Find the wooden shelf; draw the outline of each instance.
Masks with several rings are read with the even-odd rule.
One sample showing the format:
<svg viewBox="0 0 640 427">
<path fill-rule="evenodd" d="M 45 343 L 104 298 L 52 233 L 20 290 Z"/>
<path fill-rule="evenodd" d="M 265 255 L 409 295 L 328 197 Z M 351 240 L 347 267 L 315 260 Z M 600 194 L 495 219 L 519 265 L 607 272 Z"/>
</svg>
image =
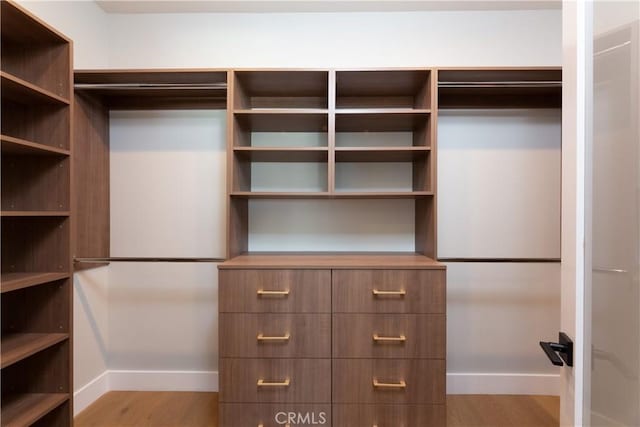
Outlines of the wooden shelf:
<svg viewBox="0 0 640 427">
<path fill-rule="evenodd" d="M 445 265 L 419 253 L 407 252 L 387 252 L 381 253 L 377 252 L 365 253 L 346 252 L 316 253 L 285 252 L 263 253 L 253 253 L 249 252 L 235 257 L 219 265 L 220 269 L 262 268 L 269 269 L 292 268 L 320 268 L 351 269 L 356 268 L 379 269 L 399 268 L 408 269 L 421 269 L 425 268 L 446 269 Z"/>
<path fill-rule="evenodd" d="M 0 277 L 0 292 L 3 293 L 17 290 L 33 286 L 35 286 L 59 280 L 66 279 L 70 277 L 68 273 L 50 272 L 35 272 L 31 273 L 23 272 L 18 273 L 3 273 Z"/>
<path fill-rule="evenodd" d="M 328 192 L 246 192 L 233 192 L 229 195 L 233 198 L 262 199 L 412 199 L 432 197 L 434 192 L 420 191 L 394 192 L 343 192 L 337 191 L 332 193 Z"/>
<path fill-rule="evenodd" d="M 109 109 L 225 109 L 227 92 L 226 87 L 227 71 L 218 69 L 178 70 L 156 69 L 143 70 L 121 69 L 111 70 L 79 70 L 74 72 L 74 81 L 76 85 L 76 93 L 88 94 L 100 98 Z M 170 91 L 166 89 L 166 85 L 173 85 Z"/>
<path fill-rule="evenodd" d="M 561 108 L 562 102 L 562 71 L 559 67 L 524 68 L 490 69 L 443 69 L 438 71 L 438 104 L 440 109 L 467 109 L 534 108 Z"/>
<path fill-rule="evenodd" d="M 368 70 L 336 71 L 336 103 L 338 108 L 362 106 L 387 106 L 422 107 L 429 106 L 431 101 L 430 80 L 431 74 L 429 69 L 415 69 L 411 70 Z"/>
<path fill-rule="evenodd" d="M 48 104 L 69 105 L 70 101 L 49 91 L 41 88 L 4 71 L 0 71 L 1 87 L 2 95 L 3 99 L 8 99 L 20 104 Z"/>
<path fill-rule="evenodd" d="M 284 147 L 235 147 L 234 152 L 240 159 L 252 162 L 328 162 L 328 147 L 298 147 L 294 148 Z"/>
<path fill-rule="evenodd" d="M 70 216 L 70 211 L 16 211 L 4 210 L 0 212 L 0 216 L 3 217 L 66 217 Z"/>
<path fill-rule="evenodd" d="M 431 151 L 430 147 L 422 146 L 409 146 L 405 147 L 335 147 L 335 162 L 410 162 L 415 160 L 422 159 Z"/>
<path fill-rule="evenodd" d="M 328 70 L 306 70 L 302 71 L 292 70 L 239 70 L 234 72 L 235 78 L 234 108 L 286 107 L 295 108 L 328 108 Z"/>
<path fill-rule="evenodd" d="M 381 110 L 371 109 L 356 109 L 352 110 L 337 110 L 335 120 L 336 132 L 391 132 L 414 131 L 425 127 L 430 119 L 430 110 L 388 109 Z"/>
<path fill-rule="evenodd" d="M 28 393 L 24 394 L 19 394 L 3 395 L 2 400 L 2 426 L 11 427 L 19 427 L 31 425 L 65 402 L 69 399 L 69 395 L 65 393 Z"/>
<path fill-rule="evenodd" d="M 0 135 L 1 150 L 2 154 L 19 155 L 53 156 L 69 156 L 70 151 L 65 149 L 50 146 L 33 142 L 19 138 L 12 137 L 7 135 Z"/>
<path fill-rule="evenodd" d="M 328 114 L 326 110 L 306 109 L 277 109 L 275 110 L 235 110 L 234 115 L 239 125 L 246 131 L 259 132 L 327 132 L 328 126 Z"/>
<path fill-rule="evenodd" d="M 68 43 L 69 39 L 41 20 L 30 13 L 25 9 L 14 2 L 2 1 L 0 14 L 2 18 L 0 29 L 2 39 L 14 41 L 25 44 L 51 44 Z"/>
<path fill-rule="evenodd" d="M 16 333 L 3 336 L 1 340 L 1 358 L 0 367 L 3 369 L 32 355 L 68 339 L 69 335 L 66 333 Z"/>
</svg>

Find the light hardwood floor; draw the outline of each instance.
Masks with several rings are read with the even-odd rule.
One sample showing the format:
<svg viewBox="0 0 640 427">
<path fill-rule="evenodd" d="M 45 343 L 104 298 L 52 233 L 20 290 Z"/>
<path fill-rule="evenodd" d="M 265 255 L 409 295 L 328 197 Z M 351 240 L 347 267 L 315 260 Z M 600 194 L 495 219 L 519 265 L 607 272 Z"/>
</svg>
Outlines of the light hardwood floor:
<svg viewBox="0 0 640 427">
<path fill-rule="evenodd" d="M 75 427 L 217 427 L 217 393 L 175 392 L 120 392 L 114 391 L 105 395 L 76 417 Z M 559 398 L 550 396 L 459 395 L 453 395 L 447 397 L 447 427 L 557 427 L 559 423 Z"/>
</svg>

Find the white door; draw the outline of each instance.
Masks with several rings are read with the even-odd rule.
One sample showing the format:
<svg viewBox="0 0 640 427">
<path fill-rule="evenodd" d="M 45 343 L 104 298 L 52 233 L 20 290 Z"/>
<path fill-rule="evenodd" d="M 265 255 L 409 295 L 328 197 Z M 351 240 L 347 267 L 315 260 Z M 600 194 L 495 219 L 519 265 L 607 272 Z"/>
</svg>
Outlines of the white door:
<svg viewBox="0 0 640 427">
<path fill-rule="evenodd" d="M 562 306 L 561 327 L 576 342 L 574 368 L 565 367 L 562 371 L 561 425 L 596 426 L 640 426 L 640 391 L 638 375 L 640 368 L 640 287 L 639 279 L 640 253 L 640 162 L 639 111 L 640 89 L 639 39 L 640 1 L 563 2 L 564 59 L 563 116 L 563 223 Z"/>
</svg>

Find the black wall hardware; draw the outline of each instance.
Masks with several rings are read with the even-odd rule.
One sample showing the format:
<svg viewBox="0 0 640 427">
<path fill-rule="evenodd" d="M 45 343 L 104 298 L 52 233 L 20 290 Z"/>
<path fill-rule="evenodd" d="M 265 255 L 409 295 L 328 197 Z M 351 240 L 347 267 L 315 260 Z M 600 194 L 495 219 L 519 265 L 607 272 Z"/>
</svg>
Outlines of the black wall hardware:
<svg viewBox="0 0 640 427">
<path fill-rule="evenodd" d="M 553 365 L 560 366 L 566 365 L 572 367 L 573 365 L 573 342 L 565 333 L 561 332 L 559 334 L 559 343 L 539 341 L 541 342 L 538 342 Z"/>
</svg>

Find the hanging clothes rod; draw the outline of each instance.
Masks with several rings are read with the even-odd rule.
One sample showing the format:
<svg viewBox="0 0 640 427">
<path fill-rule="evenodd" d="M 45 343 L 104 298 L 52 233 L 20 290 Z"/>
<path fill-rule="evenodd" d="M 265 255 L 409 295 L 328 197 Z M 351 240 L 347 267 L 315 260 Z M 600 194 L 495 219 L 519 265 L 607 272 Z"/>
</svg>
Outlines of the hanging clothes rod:
<svg viewBox="0 0 640 427">
<path fill-rule="evenodd" d="M 499 88 L 522 87 L 531 88 L 562 87 L 562 81 L 449 81 L 442 81 L 438 83 L 438 87 L 447 88 Z"/>
<path fill-rule="evenodd" d="M 74 263 L 99 263 L 122 262 L 152 262 L 191 263 L 217 263 L 226 261 L 226 258 L 210 258 L 188 257 L 99 257 L 95 258 L 74 258 Z"/>
<path fill-rule="evenodd" d="M 204 83 L 200 84 L 188 83 L 183 84 L 171 83 L 94 83 L 75 83 L 73 88 L 81 90 L 148 90 L 152 89 L 175 90 L 227 90 L 227 83 Z"/>
</svg>

